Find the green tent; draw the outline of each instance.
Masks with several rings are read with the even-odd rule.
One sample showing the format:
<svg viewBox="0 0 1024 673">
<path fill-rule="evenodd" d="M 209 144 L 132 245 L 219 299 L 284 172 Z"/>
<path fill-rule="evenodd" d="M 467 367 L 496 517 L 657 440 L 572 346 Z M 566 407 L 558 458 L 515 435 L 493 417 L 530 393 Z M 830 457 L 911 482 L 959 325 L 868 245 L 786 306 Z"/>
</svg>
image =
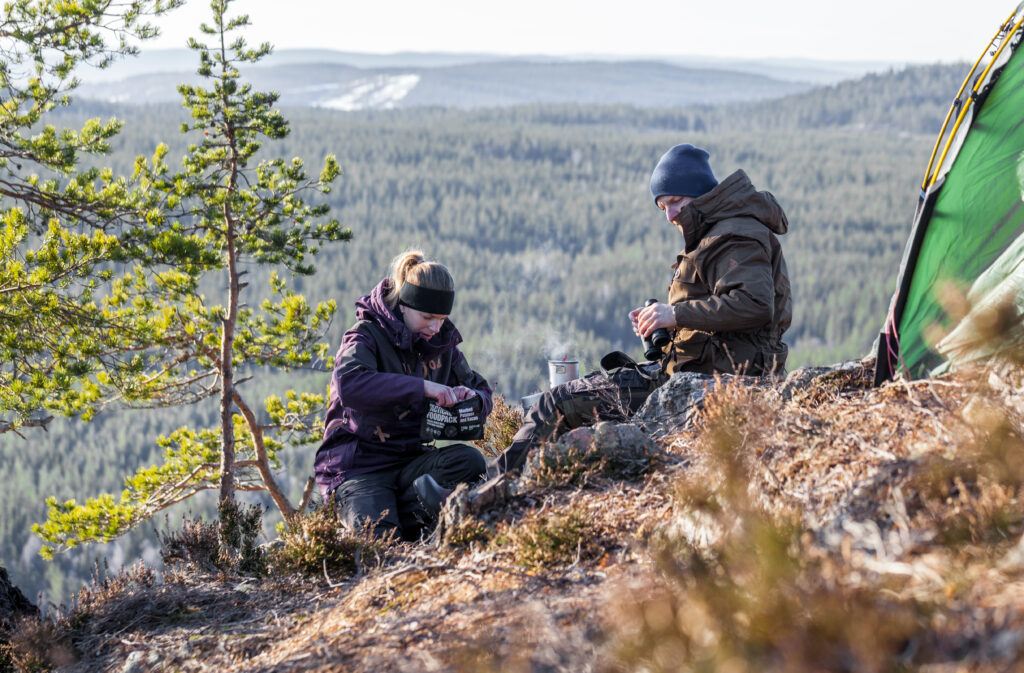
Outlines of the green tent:
<svg viewBox="0 0 1024 673">
<path fill-rule="evenodd" d="M 876 384 L 900 374 L 914 379 L 933 375 L 952 365 L 985 359 L 1007 344 L 1024 341 L 1021 319 L 1024 309 L 1024 77 L 1024 1 L 1004 23 L 971 70 L 956 97 L 938 139 L 927 170 L 913 226 L 900 267 L 898 284 L 878 344 Z"/>
</svg>

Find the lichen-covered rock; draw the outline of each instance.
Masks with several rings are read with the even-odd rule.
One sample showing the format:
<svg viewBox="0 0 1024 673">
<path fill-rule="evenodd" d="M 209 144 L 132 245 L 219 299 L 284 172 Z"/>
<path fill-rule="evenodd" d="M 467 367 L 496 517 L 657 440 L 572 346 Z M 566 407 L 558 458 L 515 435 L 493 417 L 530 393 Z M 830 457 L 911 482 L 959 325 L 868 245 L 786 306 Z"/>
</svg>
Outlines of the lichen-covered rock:
<svg viewBox="0 0 1024 673">
<path fill-rule="evenodd" d="M 590 426 L 585 426 L 570 430 L 557 440 L 554 447 L 560 454 L 564 454 L 573 449 L 580 451 L 589 451 L 594 441 L 595 428 Z"/>
<path fill-rule="evenodd" d="M 817 377 L 835 370 L 835 366 L 809 366 L 790 371 L 786 378 L 780 390 L 785 398 L 790 397 L 794 391 L 801 390 L 805 388 Z"/>
<path fill-rule="evenodd" d="M 607 476 L 630 480 L 638 479 L 649 472 L 655 465 L 660 464 L 662 453 L 654 439 L 637 425 L 632 423 L 619 423 L 601 422 L 594 427 L 593 451 L 601 456 L 602 473 Z"/>
<path fill-rule="evenodd" d="M 716 379 L 712 376 L 688 372 L 675 373 L 667 382 L 652 393 L 633 418 L 638 425 L 649 432 L 664 435 L 692 429 L 695 418 L 708 391 L 714 388 Z"/>
<path fill-rule="evenodd" d="M 630 455 L 655 452 L 656 448 L 654 441 L 637 424 L 627 423 L 598 422 L 594 427 L 592 444 L 594 450 L 605 456 Z"/>
<path fill-rule="evenodd" d="M 571 430 L 554 442 L 541 445 L 528 456 L 523 471 L 523 481 L 529 483 L 540 479 L 546 482 L 551 481 L 552 471 L 563 474 L 568 478 L 588 472 L 598 471 L 605 476 L 633 479 L 637 478 L 648 471 L 659 451 L 653 439 L 637 425 L 632 423 L 605 422 L 596 423 L 593 427 L 582 427 Z"/>
<path fill-rule="evenodd" d="M 579 463 L 590 462 L 588 457 L 591 453 L 594 441 L 594 427 L 585 426 L 570 430 L 560 437 L 557 441 L 544 443 L 534 449 L 527 455 L 522 472 L 522 479 L 524 483 L 530 483 L 536 481 L 538 476 L 556 466 L 563 466 L 570 460 Z"/>
<path fill-rule="evenodd" d="M 874 358 L 850 361 L 827 366 L 805 367 L 791 371 L 777 389 L 782 401 L 786 402 L 803 392 L 816 389 L 824 389 L 816 392 L 833 392 L 837 389 L 848 389 L 853 387 L 865 389 L 873 386 L 874 366 Z"/>
</svg>

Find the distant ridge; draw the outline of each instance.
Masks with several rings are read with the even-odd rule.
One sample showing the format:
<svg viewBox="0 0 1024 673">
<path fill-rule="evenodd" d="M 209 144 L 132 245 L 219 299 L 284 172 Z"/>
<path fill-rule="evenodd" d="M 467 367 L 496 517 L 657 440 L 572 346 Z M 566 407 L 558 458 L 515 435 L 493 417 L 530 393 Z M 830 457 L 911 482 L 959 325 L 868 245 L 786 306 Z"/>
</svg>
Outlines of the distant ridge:
<svg viewBox="0 0 1024 673">
<path fill-rule="evenodd" d="M 875 61 L 829 61 L 804 58 L 743 59 L 697 56 L 661 56 L 653 54 L 639 54 L 627 57 L 593 53 L 570 56 L 556 56 L 535 54 L 509 55 L 478 53 L 401 52 L 389 54 L 372 54 L 323 49 L 277 49 L 256 67 L 269 67 L 307 63 L 336 64 L 366 69 L 389 68 L 431 68 L 490 63 L 502 61 L 555 63 L 653 61 L 690 69 L 723 70 L 761 75 L 779 80 L 828 84 L 859 77 L 870 72 L 878 72 L 910 65 L 906 63 Z M 88 84 L 121 80 L 138 75 L 192 70 L 193 54 L 187 49 L 142 50 L 136 57 L 124 58 L 104 70 L 84 70 L 77 74 Z"/>
<path fill-rule="evenodd" d="M 370 54 L 321 49 L 294 49 L 277 51 L 245 74 L 260 89 L 280 91 L 283 105 L 343 109 L 383 109 L 428 105 L 470 108 L 539 103 L 629 104 L 641 107 L 665 107 L 777 99 L 824 84 L 835 84 L 871 73 L 900 68 L 906 64 L 871 61 L 835 62 L 806 59 L 743 59 L 639 56 L 631 58 L 594 54 L 569 57 L 561 56 L 407 52 L 388 54 Z M 78 97 L 117 103 L 153 103 L 177 101 L 176 86 L 194 80 L 194 55 L 189 49 L 147 50 L 113 64 L 108 69 L 83 70 Z"/>
<path fill-rule="evenodd" d="M 280 64 L 251 68 L 245 75 L 258 89 L 279 91 L 282 105 L 352 110 L 428 106 L 474 108 L 539 103 L 627 104 L 643 107 L 664 107 L 760 100 L 785 96 L 811 89 L 812 83 L 783 81 L 762 75 L 717 69 L 693 69 L 656 61 L 591 62 L 510 60 L 445 65 L 362 68 L 335 62 L 302 62 L 300 56 L 311 58 L 323 55 L 318 50 L 278 60 Z M 173 70 L 138 74 L 116 81 L 85 83 L 78 89 L 78 97 L 117 103 L 158 103 L 178 100 L 177 85 L 198 79 L 189 71 L 180 69 L 183 62 L 179 57 Z"/>
</svg>

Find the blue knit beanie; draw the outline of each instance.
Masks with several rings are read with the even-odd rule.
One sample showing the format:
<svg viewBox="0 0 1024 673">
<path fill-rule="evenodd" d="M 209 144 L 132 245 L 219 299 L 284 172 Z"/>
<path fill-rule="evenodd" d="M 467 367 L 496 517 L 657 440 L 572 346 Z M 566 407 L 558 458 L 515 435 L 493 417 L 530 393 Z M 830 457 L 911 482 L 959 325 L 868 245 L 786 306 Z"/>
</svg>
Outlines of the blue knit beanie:
<svg viewBox="0 0 1024 673">
<path fill-rule="evenodd" d="M 659 197 L 668 195 L 675 196 L 699 197 L 713 189 L 718 183 L 709 164 L 709 152 L 689 144 L 681 144 L 673 147 L 661 157 L 651 176 L 650 188 L 656 204 Z"/>
</svg>

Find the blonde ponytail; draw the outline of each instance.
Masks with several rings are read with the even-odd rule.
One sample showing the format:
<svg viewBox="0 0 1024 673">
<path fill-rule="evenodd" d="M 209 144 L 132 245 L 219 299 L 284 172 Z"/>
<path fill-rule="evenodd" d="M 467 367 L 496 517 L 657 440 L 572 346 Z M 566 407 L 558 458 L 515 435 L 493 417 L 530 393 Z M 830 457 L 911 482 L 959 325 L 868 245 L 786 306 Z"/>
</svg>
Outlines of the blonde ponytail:
<svg viewBox="0 0 1024 673">
<path fill-rule="evenodd" d="M 447 267 L 437 262 L 427 261 L 423 252 L 416 250 L 407 250 L 392 260 L 390 276 L 391 286 L 385 298 L 386 303 L 393 309 L 398 305 L 400 289 L 405 282 L 430 290 L 454 291 L 454 280 Z"/>
</svg>

